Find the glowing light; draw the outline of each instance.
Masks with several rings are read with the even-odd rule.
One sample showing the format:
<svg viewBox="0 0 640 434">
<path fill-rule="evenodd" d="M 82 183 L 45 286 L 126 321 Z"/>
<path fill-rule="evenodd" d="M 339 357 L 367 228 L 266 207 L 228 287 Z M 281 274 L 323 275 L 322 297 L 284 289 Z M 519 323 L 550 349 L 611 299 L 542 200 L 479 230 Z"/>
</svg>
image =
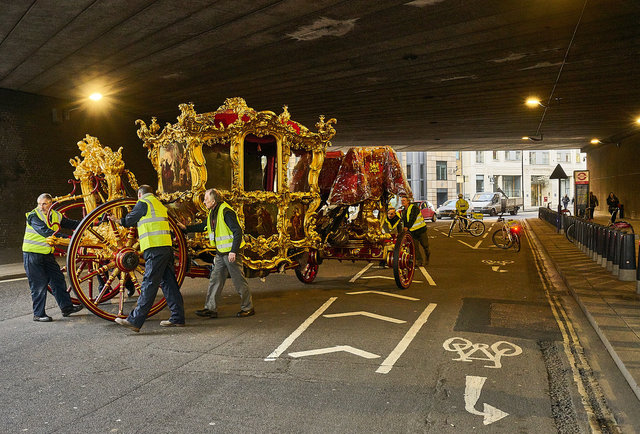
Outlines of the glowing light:
<svg viewBox="0 0 640 434">
<path fill-rule="evenodd" d="M 599 144 L 602 142 L 599 139 L 595 138 L 594 138 L 589 142 L 592 144 Z"/>
<path fill-rule="evenodd" d="M 89 98 L 94 101 L 98 101 L 103 98 L 102 94 L 98 93 L 92 93 Z"/>
<path fill-rule="evenodd" d="M 640 117 L 636 119 L 636 123 L 640 124 Z"/>
<path fill-rule="evenodd" d="M 520 139 L 525 140 L 529 140 L 529 137 L 528 136 L 524 136 Z"/>
<path fill-rule="evenodd" d="M 541 106 L 541 103 L 539 99 L 535 98 L 528 98 L 525 103 L 528 106 L 533 108 L 534 107 Z"/>
</svg>

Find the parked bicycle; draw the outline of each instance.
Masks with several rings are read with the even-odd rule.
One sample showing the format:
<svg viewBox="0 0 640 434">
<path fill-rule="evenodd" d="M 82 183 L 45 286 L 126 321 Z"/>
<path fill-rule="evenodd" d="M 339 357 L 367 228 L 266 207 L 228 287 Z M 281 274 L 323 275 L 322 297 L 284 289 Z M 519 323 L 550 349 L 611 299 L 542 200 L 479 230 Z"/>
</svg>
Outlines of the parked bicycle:
<svg viewBox="0 0 640 434">
<path fill-rule="evenodd" d="M 454 226 L 458 227 L 459 232 L 466 232 L 470 234 L 475 237 L 481 236 L 485 231 L 485 227 L 484 223 L 481 219 L 483 214 L 479 214 L 473 213 L 471 219 L 465 215 L 454 215 L 449 229 L 448 236 L 450 237 L 453 230 Z"/>
<path fill-rule="evenodd" d="M 609 221 L 604 225 L 608 228 L 618 230 L 624 233 L 634 234 L 634 230 L 632 225 L 629 222 L 621 220 L 617 220 L 614 222 L 612 222 L 612 217 L 610 217 Z M 576 239 L 576 223 L 571 223 L 565 230 L 565 236 L 570 242 L 575 243 Z"/>
<path fill-rule="evenodd" d="M 502 216 L 498 218 L 498 222 L 502 222 L 502 227 L 494 232 L 492 236 L 493 243 L 498 247 L 504 249 L 508 249 L 512 246 L 518 253 L 521 248 L 521 236 L 523 228 L 519 221 L 513 220 L 504 220 Z"/>
</svg>

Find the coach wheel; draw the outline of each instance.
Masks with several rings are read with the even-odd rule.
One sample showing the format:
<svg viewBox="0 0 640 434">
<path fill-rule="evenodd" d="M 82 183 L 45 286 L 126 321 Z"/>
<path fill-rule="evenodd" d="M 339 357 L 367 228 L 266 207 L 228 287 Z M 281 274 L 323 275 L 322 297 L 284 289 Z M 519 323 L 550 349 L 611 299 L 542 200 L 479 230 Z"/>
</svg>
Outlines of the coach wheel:
<svg viewBox="0 0 640 434">
<path fill-rule="evenodd" d="M 118 199 L 99 206 L 85 217 L 76 230 L 69 245 L 67 259 L 67 268 L 71 284 L 78 298 L 91 312 L 104 319 L 112 321 L 118 317 L 125 317 L 135 308 L 137 299 L 126 297 L 132 288 L 139 293 L 144 273 L 144 260 L 140 251 L 136 228 L 126 228 L 108 220 L 107 215 L 116 213 L 122 209 L 131 210 L 137 201 L 133 199 Z M 171 228 L 175 261 L 176 276 L 179 287 L 184 280 L 187 264 L 186 241 L 174 219 L 169 216 L 169 223 Z M 164 308 L 166 301 L 159 289 L 148 316 L 152 316 Z"/>
<path fill-rule="evenodd" d="M 409 231 L 405 231 L 401 234 L 399 234 L 393 252 L 393 266 L 394 276 L 397 286 L 401 289 L 405 289 L 409 287 L 412 282 L 415 268 L 415 248 L 414 241 Z"/>
<path fill-rule="evenodd" d="M 300 265 L 295 269 L 295 273 L 298 279 L 302 282 L 306 284 L 312 283 L 316 276 L 319 268 L 317 258 L 317 250 L 312 249 L 307 253 L 301 256 Z"/>
</svg>

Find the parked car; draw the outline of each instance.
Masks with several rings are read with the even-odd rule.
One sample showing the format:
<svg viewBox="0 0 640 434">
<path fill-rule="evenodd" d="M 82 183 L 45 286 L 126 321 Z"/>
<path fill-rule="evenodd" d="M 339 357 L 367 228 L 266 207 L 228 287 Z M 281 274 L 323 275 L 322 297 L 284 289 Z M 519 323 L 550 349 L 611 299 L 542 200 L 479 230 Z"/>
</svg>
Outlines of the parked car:
<svg viewBox="0 0 640 434">
<path fill-rule="evenodd" d="M 438 219 L 445 217 L 453 218 L 456 213 L 456 203 L 457 199 L 452 199 L 445 202 L 439 207 L 437 209 L 436 214 Z"/>
</svg>

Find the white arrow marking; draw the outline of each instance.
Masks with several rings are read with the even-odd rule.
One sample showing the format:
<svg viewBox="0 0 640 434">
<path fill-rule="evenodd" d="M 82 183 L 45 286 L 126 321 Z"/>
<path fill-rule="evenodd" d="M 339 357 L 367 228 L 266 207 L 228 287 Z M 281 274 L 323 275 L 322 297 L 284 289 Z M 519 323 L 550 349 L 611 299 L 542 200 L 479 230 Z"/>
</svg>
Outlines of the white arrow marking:
<svg viewBox="0 0 640 434">
<path fill-rule="evenodd" d="M 466 376 L 466 384 L 464 396 L 465 402 L 465 410 L 472 414 L 483 416 L 483 424 L 486 425 L 490 424 L 508 416 L 508 413 L 502 411 L 488 404 L 484 403 L 484 412 L 476 411 L 475 406 L 480 396 L 484 384 L 486 380 L 486 377 L 471 376 Z"/>
<path fill-rule="evenodd" d="M 364 358 L 371 359 L 378 358 L 381 356 L 362 350 L 347 345 L 338 346 L 318 349 L 317 349 L 291 353 L 288 355 L 295 358 L 314 355 L 325 354 L 337 352 L 347 352 Z"/>
<path fill-rule="evenodd" d="M 268 356 L 263 360 L 268 361 L 273 361 L 283 353 L 293 342 L 298 337 L 334 302 L 338 297 L 332 297 L 326 302 L 308 318 L 288 337 L 283 341 L 281 345 L 277 348 Z"/>
<path fill-rule="evenodd" d="M 430 315 L 437 305 L 437 304 L 431 302 L 414 323 L 394 349 L 387 357 L 376 371 L 376 373 L 381 373 L 386 374 L 392 369 L 395 363 L 402 355 L 421 328 L 427 321 Z"/>
<path fill-rule="evenodd" d="M 349 282 L 352 283 L 354 282 L 363 274 L 374 264 L 372 263 L 368 263 L 365 267 L 352 278 Z"/>
<path fill-rule="evenodd" d="M 378 279 L 395 280 L 395 278 L 394 277 L 384 276 L 362 276 L 361 279 Z M 422 283 L 422 281 L 416 280 L 415 279 L 411 282 L 416 283 Z"/>
<path fill-rule="evenodd" d="M 500 266 L 492 266 L 492 271 L 497 272 L 502 272 L 500 273 L 507 272 L 507 270 L 502 270 L 501 271 Z"/>
<path fill-rule="evenodd" d="M 366 290 L 368 291 L 361 291 L 345 293 L 348 295 L 355 295 L 366 294 L 370 293 L 382 295 L 399 298 L 414 301 L 418 301 L 421 299 L 396 294 L 388 293 L 380 291 Z"/>
<path fill-rule="evenodd" d="M 359 311 L 355 312 L 351 312 L 332 314 L 328 314 L 322 315 L 327 318 L 332 318 L 352 316 L 365 316 L 376 319 L 390 322 L 398 324 L 405 323 L 406 321 L 393 318 L 372 313 L 364 311 Z"/>
<path fill-rule="evenodd" d="M 482 242 L 482 240 L 478 241 L 475 246 L 471 246 L 471 245 L 464 242 L 460 240 L 456 240 L 463 244 L 473 249 L 478 249 L 479 246 Z"/>
<path fill-rule="evenodd" d="M 419 268 L 422 273 L 427 280 L 430 286 L 436 286 L 436 284 L 435 282 L 423 266 L 420 266 Z M 415 280 L 414 281 L 415 283 Z"/>
</svg>

